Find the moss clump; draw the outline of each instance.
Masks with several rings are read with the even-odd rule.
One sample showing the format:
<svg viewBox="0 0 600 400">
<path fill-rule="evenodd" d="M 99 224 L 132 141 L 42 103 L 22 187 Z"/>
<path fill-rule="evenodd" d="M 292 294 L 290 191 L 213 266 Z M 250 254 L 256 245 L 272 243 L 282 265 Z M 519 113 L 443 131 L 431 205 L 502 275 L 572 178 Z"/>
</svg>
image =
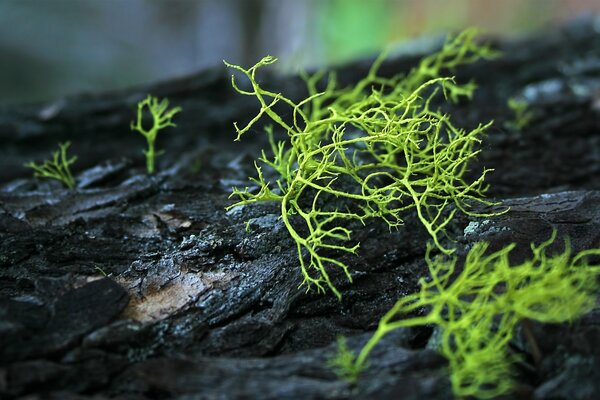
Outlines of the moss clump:
<svg viewBox="0 0 600 400">
<path fill-rule="evenodd" d="M 235 126 L 238 140 L 260 120 L 267 119 L 286 134 L 286 140 L 276 142 L 273 127 L 266 128 L 272 155 L 263 152 L 256 165 L 257 176 L 251 179 L 257 188 L 234 189 L 232 195 L 239 200 L 230 207 L 264 201 L 281 202 L 281 218 L 296 243 L 305 285 L 323 292 L 327 286 L 336 296 L 342 297 L 330 278 L 328 266 L 338 267 L 352 280 L 347 265 L 339 260 L 342 253 L 356 253 L 359 244 L 350 243 L 352 231 L 347 228 L 353 220 L 363 223 L 370 218 L 380 218 L 393 229 L 402 224 L 404 215 L 411 210 L 415 210 L 437 247 L 445 253 L 454 251 L 440 243 L 445 228 L 458 210 L 474 216 L 470 209 L 470 202 L 492 204 L 483 199 L 485 170 L 474 181 L 466 181 L 464 177 L 468 164 L 478 153 L 477 147 L 485 130 L 491 124 L 482 124 L 471 130 L 456 128 L 449 117 L 430 104 L 442 95 L 451 102 L 473 94 L 474 84 L 457 84 L 452 77 L 442 77 L 445 72 L 454 68 L 494 54 L 489 48 L 475 43 L 475 30 L 468 30 L 447 41 L 440 51 L 423 59 L 419 65 L 406 75 L 385 78 L 377 75 L 382 56 L 372 66 L 367 76 L 352 87 L 338 88 L 334 74 L 330 74 L 323 92 L 316 89 L 325 75 L 321 73 L 305 77 L 309 96 L 297 102 L 281 94 L 264 89 L 257 81 L 256 74 L 259 69 L 277 61 L 272 57 L 266 57 L 249 69 L 226 63 L 248 79 L 251 88 L 241 89 L 232 75 L 232 84 L 237 92 L 257 99 L 261 107 L 257 115 L 244 127 Z M 290 110 L 280 115 L 273 107 L 278 103 Z M 262 167 L 270 168 L 270 175 L 264 175 Z M 276 178 L 267 179 L 274 171 Z"/>
<path fill-rule="evenodd" d="M 513 385 L 513 364 L 520 359 L 516 354 L 509 352 L 507 345 L 513 336 L 515 326 L 524 319 L 550 323 L 570 322 L 593 308 L 598 288 L 597 279 L 600 274 L 600 265 L 590 265 L 585 259 L 591 255 L 600 255 L 600 249 L 588 250 L 573 256 L 567 241 L 563 253 L 550 256 L 546 255 L 546 250 L 556 237 L 555 231 L 551 238 L 538 246 L 531 245 L 533 257 L 518 265 L 510 266 L 509 254 L 515 245 L 510 245 L 494 253 L 486 255 L 488 243 L 476 243 L 467 255 L 462 270 L 458 270 L 456 258 L 431 260 L 428 253 L 427 259 L 430 275 L 428 281 L 422 278 L 420 292 L 401 298 L 381 320 L 375 333 L 359 354 L 353 364 L 349 364 L 347 350 L 343 352 L 348 371 L 353 376 L 365 367 L 369 353 L 382 337 L 394 329 L 417 326 L 436 325 L 440 330 L 439 351 L 448 359 L 452 386 L 455 396 L 473 396 L 479 398 L 492 398 L 510 391 Z M 413 316 L 426 310 L 424 315 Z"/>
</svg>

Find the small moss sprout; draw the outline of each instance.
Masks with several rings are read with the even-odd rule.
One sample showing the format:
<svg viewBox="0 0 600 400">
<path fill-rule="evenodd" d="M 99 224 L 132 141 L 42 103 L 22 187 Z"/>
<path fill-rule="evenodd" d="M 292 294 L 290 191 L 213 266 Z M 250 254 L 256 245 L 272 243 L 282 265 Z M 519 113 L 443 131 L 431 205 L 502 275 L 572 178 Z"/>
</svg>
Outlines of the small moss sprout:
<svg viewBox="0 0 600 400">
<path fill-rule="evenodd" d="M 149 95 L 137 104 L 137 109 L 136 120 L 131 122 L 131 130 L 137 131 L 145 137 L 147 142 L 147 149 L 142 151 L 146 158 L 147 174 L 153 174 L 155 170 L 155 158 L 163 152 L 155 150 L 155 143 L 158 132 L 168 127 L 175 127 L 176 125 L 172 122 L 172 118 L 181 111 L 181 107 L 175 107 L 168 110 L 169 102 L 167 98 L 160 100 L 157 98 Z M 145 128 L 143 124 L 145 109 L 149 112 L 152 120 L 150 128 Z"/>
<path fill-rule="evenodd" d="M 34 177 L 58 180 L 63 183 L 66 187 L 71 189 L 75 187 L 75 180 L 70 170 L 70 166 L 77 161 L 77 156 L 68 157 L 67 152 L 71 144 L 69 141 L 63 143 L 59 143 L 59 150 L 52 152 L 52 158 L 40 164 L 38 164 L 32 161 L 26 164 L 25 167 L 33 169 L 34 173 Z"/>
<path fill-rule="evenodd" d="M 349 382 L 353 383 L 357 381 L 361 373 L 364 369 L 365 365 L 355 363 L 356 358 L 353 352 L 348 347 L 346 338 L 343 335 L 337 338 L 337 351 L 335 355 L 328 360 L 328 365 L 340 379 L 343 379 Z"/>
<path fill-rule="evenodd" d="M 532 110 L 531 110 L 528 102 L 522 99 L 512 97 L 508 99 L 507 104 L 508 108 L 512 111 L 514 115 L 514 119 L 506 122 L 505 125 L 508 128 L 517 131 L 521 131 L 530 125 L 534 115 Z"/>
</svg>

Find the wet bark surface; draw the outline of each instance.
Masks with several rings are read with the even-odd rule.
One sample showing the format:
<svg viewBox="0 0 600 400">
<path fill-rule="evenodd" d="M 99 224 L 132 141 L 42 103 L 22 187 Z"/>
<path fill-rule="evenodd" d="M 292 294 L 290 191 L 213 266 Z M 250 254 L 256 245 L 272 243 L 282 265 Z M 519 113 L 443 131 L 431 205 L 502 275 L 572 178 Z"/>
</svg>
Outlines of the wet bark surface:
<svg viewBox="0 0 600 400">
<path fill-rule="evenodd" d="M 192 399 L 452 399 L 445 359 L 427 347 L 432 328 L 401 330 L 388 335 L 374 350 L 368 369 L 355 386 L 337 378 L 326 362 L 335 352 L 337 335 L 347 335 L 351 349 L 358 350 L 375 328 L 380 317 L 401 297 L 418 289 L 418 279 L 428 274 L 423 254 L 429 237 L 414 216 L 408 215 L 403 227 L 391 233 L 384 224 L 374 220 L 354 233 L 361 246 L 357 256 L 346 258 L 355 281 L 350 285 L 342 274 L 331 273 L 344 298 L 305 292 L 294 244 L 278 216 L 278 205 L 260 204 L 225 211 L 232 186 L 246 186 L 259 150 L 266 145 L 261 134 L 247 134 L 242 142 L 233 142 L 233 121 L 246 122 L 258 112 L 254 100 L 235 94 L 223 67 L 184 79 L 115 93 L 82 95 L 45 104 L 3 108 L 0 117 L 0 398 L 55 399 L 150 399 L 169 398 Z M 448 231 L 462 255 L 476 241 L 487 240 L 495 249 L 516 241 L 515 259 L 527 256 L 530 242 L 542 242 L 556 229 L 560 237 L 568 236 L 575 251 L 600 246 L 600 35 L 592 20 L 579 22 L 520 41 L 496 41 L 505 55 L 497 60 L 481 62 L 459 71 L 458 80 L 474 79 L 479 87 L 473 100 L 451 107 L 454 122 L 467 127 L 494 119 L 473 172 L 491 167 L 489 196 L 512 208 L 507 214 L 489 219 L 457 217 Z M 526 346 L 514 345 L 528 360 L 519 371 L 519 397 L 542 399 L 591 399 L 600 392 L 600 309 L 571 325 L 533 325 L 544 359 L 535 366 Z M 178 127 L 159 135 L 158 145 L 167 152 L 158 159 L 157 175 L 144 174 L 143 137 L 128 130 L 135 104 L 149 92 L 185 109 L 177 118 Z M 45 159 L 59 141 L 71 140 L 78 188 L 67 191 L 58 182 L 33 180 L 23 163 Z M 524 97 L 534 115 L 531 124 L 520 132 L 505 126 L 515 117 L 506 105 L 508 97 Z M 264 74 L 263 82 L 283 93 L 302 96 L 302 84 L 298 78 Z M 366 61 L 338 68 L 342 82 L 357 81 L 371 64 Z M 393 59 L 383 66 L 387 75 L 408 70 L 422 53 Z"/>
</svg>

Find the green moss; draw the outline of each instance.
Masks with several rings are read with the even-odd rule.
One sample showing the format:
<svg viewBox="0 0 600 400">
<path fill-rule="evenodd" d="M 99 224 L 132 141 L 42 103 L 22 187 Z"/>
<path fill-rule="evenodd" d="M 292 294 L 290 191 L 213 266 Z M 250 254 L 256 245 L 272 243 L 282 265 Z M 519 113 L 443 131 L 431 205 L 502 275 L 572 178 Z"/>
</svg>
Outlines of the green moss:
<svg viewBox="0 0 600 400">
<path fill-rule="evenodd" d="M 298 102 L 278 93 L 264 89 L 257 81 L 256 74 L 259 69 L 274 63 L 276 59 L 269 56 L 248 69 L 226 63 L 231 68 L 241 73 L 249 82 L 250 88 L 242 89 L 232 75 L 232 85 L 240 94 L 255 97 L 261 106 L 258 113 L 244 128 L 235 124 L 238 140 L 264 118 L 275 125 L 266 129 L 271 155 L 264 151 L 255 164 L 257 175 L 250 179 L 258 188 L 233 189 L 233 195 L 239 200 L 230 207 L 257 202 L 273 201 L 281 203 L 281 217 L 291 236 L 295 241 L 306 287 L 324 291 L 328 287 L 336 296 L 341 297 L 328 272 L 329 267 L 338 267 L 352 280 L 347 265 L 339 260 L 344 253 L 355 253 L 360 245 L 351 241 L 351 230 L 347 228 L 353 221 L 364 224 L 370 218 L 381 218 L 392 229 L 402 225 L 404 216 L 411 210 L 415 212 L 439 249 L 448 254 L 454 250 L 444 246 L 441 241 L 445 228 L 458 210 L 473 216 L 470 203 L 493 204 L 482 198 L 486 188 L 483 181 L 489 170 L 484 170 L 474 181 L 466 181 L 464 175 L 470 162 L 478 153 L 477 147 L 485 130 L 491 124 L 482 124 L 471 130 L 458 129 L 448 116 L 430 105 L 432 101 L 443 96 L 450 101 L 471 96 L 475 87 L 473 83 L 461 85 L 443 74 L 456 67 L 496 54 L 487 47 L 477 44 L 474 39 L 476 31 L 468 30 L 448 40 L 440 51 L 425 58 L 408 74 L 385 78 L 377 74 L 384 57 L 375 61 L 367 76 L 351 87 L 339 88 L 334 73 L 329 74 L 324 91 L 318 91 L 318 84 L 324 80 L 323 72 L 305 78 L 309 96 Z M 286 140 L 275 141 L 275 129 L 286 134 Z M 282 106 L 278 112 L 273 107 L 277 104 Z M 265 167 L 271 170 L 265 175 Z"/>
<path fill-rule="evenodd" d="M 437 349 L 448 359 L 452 386 L 455 396 L 473 396 L 479 398 L 492 398 L 510 391 L 513 385 L 513 364 L 520 359 L 516 354 L 509 352 L 507 345 L 513 336 L 515 326 L 524 319 L 550 323 L 570 322 L 591 310 L 594 305 L 598 288 L 597 279 L 600 274 L 600 265 L 590 265 L 585 259 L 591 255 L 600 255 L 600 249 L 588 250 L 573 256 L 567 241 L 563 253 L 547 256 L 546 250 L 556 237 L 556 231 L 549 240 L 537 246 L 531 245 L 533 257 L 518 265 L 510 266 L 509 254 L 516 245 L 511 245 L 491 254 L 487 254 L 488 243 L 476 243 L 467 255 L 462 269 L 457 268 L 457 258 L 430 259 L 428 251 L 427 262 L 431 276 L 426 280 L 422 278 L 420 292 L 402 298 L 395 305 L 380 321 L 378 328 L 351 366 L 348 362 L 348 353 L 344 354 L 349 375 L 364 369 L 369 353 L 384 335 L 395 329 L 408 327 L 432 325 L 438 326 L 441 332 Z"/>
<path fill-rule="evenodd" d="M 505 125 L 507 128 L 512 129 L 517 131 L 521 131 L 530 125 L 534 115 L 532 111 L 530 110 L 529 105 L 525 100 L 520 100 L 516 98 L 509 98 L 507 102 L 508 108 L 512 111 L 514 115 L 514 119 L 506 122 Z"/>
<path fill-rule="evenodd" d="M 75 181 L 70 170 L 70 166 L 77 160 L 77 155 L 69 158 L 67 155 L 67 151 L 71 144 L 69 141 L 64 143 L 59 143 L 59 150 L 53 152 L 52 158 L 43 162 L 42 164 L 38 164 L 32 161 L 26 164 L 25 167 L 33 169 L 35 177 L 58 180 L 63 183 L 66 187 L 71 189 L 75 187 Z"/>
<path fill-rule="evenodd" d="M 137 105 L 136 121 L 131 123 L 131 130 L 137 131 L 145 137 L 147 142 L 147 149 L 142 151 L 146 158 L 147 172 L 150 174 L 154 173 L 155 167 L 155 158 L 163 153 L 155 150 L 155 142 L 158 132 L 167 127 L 175 127 L 176 125 L 172 122 L 172 118 L 182 110 L 179 106 L 168 110 L 169 103 L 167 99 L 158 100 L 158 98 L 148 95 L 144 100 L 140 101 Z M 144 110 L 149 111 L 152 121 L 151 127 L 147 130 L 143 125 Z"/>
<path fill-rule="evenodd" d="M 337 342 L 337 352 L 333 358 L 328 361 L 328 365 L 336 374 L 340 378 L 353 383 L 357 381 L 364 366 L 355 364 L 355 356 L 348 347 L 345 336 L 339 336 Z"/>
</svg>

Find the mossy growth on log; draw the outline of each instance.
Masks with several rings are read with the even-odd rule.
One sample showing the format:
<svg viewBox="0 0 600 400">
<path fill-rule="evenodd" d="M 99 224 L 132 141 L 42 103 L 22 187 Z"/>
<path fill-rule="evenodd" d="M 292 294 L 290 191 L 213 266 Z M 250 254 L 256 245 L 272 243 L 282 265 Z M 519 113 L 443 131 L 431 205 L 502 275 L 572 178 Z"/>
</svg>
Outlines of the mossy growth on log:
<svg viewBox="0 0 600 400">
<path fill-rule="evenodd" d="M 555 231 L 549 240 L 538 245 L 531 244 L 532 258 L 517 265 L 510 265 L 509 256 L 516 244 L 511 245 L 487 255 L 488 244 L 484 242 L 476 243 L 469 251 L 462 267 L 458 267 L 456 257 L 431 259 L 428 254 L 426 258 L 430 274 L 427 279 L 421 279 L 419 292 L 403 297 L 382 318 L 376 331 L 355 359 L 342 340 L 338 355 L 332 361 L 341 377 L 355 381 L 366 366 L 370 352 L 383 336 L 395 329 L 420 326 L 437 326 L 440 334 L 437 344 L 438 350 L 448 359 L 450 378 L 454 394 L 459 397 L 493 398 L 508 392 L 513 388 L 513 365 L 521 359 L 520 355 L 510 351 L 508 345 L 512 338 L 517 324 L 528 320 L 550 323 L 571 322 L 592 309 L 596 301 L 600 266 L 588 263 L 589 256 L 600 256 L 600 249 L 591 249 L 573 255 L 567 240 L 562 253 L 547 256 L 546 251 L 556 238 Z"/>
<path fill-rule="evenodd" d="M 483 198 L 486 190 L 484 179 L 489 170 L 483 170 L 475 180 L 467 181 L 465 175 L 469 164 L 477 155 L 482 136 L 491 123 L 486 123 L 469 130 L 456 127 L 450 117 L 432 105 L 434 101 L 445 100 L 453 102 L 465 97 L 471 97 L 475 88 L 474 83 L 458 84 L 448 73 L 457 67 L 497 55 L 488 46 L 476 43 L 476 30 L 467 30 L 446 42 L 440 51 L 424 58 L 410 73 L 387 78 L 379 75 L 378 70 L 385 57 L 379 57 L 372 66 L 367 76 L 351 87 L 339 88 L 334 74 L 319 73 L 305 77 L 308 93 L 305 99 L 296 102 L 280 93 L 267 90 L 259 84 L 256 74 L 259 69 L 274 63 L 277 59 L 267 56 L 248 69 L 225 62 L 227 66 L 237 71 L 249 81 L 249 88 L 242 88 L 232 75 L 232 85 L 239 94 L 255 97 L 261 106 L 258 113 L 244 128 L 235 124 L 238 140 L 264 118 L 275 126 L 266 127 L 271 154 L 264 151 L 255 164 L 257 175 L 251 179 L 255 187 L 242 189 L 234 188 L 232 195 L 239 200 L 230 207 L 272 200 L 281 204 L 281 217 L 291 237 L 295 240 L 305 286 L 324 292 L 328 287 L 339 299 L 342 295 L 332 282 L 328 268 L 340 267 L 351 282 L 352 278 L 347 265 L 340 260 L 343 254 L 357 252 L 359 244 L 352 241 L 350 225 L 374 218 L 382 219 L 391 229 L 399 227 L 408 212 L 414 211 L 439 250 L 449 255 L 455 250 L 442 243 L 445 229 L 457 211 L 473 216 L 472 203 L 494 204 Z M 275 140 L 276 133 L 284 132 L 286 140 Z"/>
</svg>

